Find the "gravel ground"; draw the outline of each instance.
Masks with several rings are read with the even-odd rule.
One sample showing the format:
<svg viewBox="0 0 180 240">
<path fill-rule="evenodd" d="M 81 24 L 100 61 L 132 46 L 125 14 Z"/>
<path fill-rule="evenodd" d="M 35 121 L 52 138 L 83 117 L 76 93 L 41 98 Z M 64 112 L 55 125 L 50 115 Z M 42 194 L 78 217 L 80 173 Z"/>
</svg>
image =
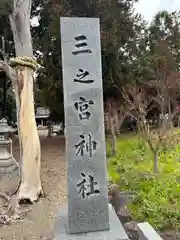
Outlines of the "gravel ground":
<svg viewBox="0 0 180 240">
<path fill-rule="evenodd" d="M 43 239 L 42 236 L 51 236 L 58 209 L 65 204 L 67 200 L 66 179 L 66 164 L 64 156 L 64 137 L 58 137 L 48 138 L 45 136 L 47 132 L 41 131 L 40 135 L 42 150 L 42 166 L 41 175 L 42 183 L 46 196 L 45 198 L 41 198 L 39 202 L 30 207 L 30 211 L 22 222 L 14 223 L 8 226 L 0 227 L 0 240 L 38 240 Z M 14 155 L 17 160 L 18 154 L 18 146 L 19 145 L 15 144 L 14 149 Z M 0 185 L 2 185 L 2 182 L 0 178 Z M 16 178 L 14 181 L 18 182 Z"/>
</svg>

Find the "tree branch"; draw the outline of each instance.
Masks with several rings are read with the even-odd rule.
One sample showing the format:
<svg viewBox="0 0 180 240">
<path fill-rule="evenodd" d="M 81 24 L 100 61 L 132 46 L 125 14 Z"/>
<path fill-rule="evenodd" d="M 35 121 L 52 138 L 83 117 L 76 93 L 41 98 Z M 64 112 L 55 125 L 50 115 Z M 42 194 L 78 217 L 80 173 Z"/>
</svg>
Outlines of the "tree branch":
<svg viewBox="0 0 180 240">
<path fill-rule="evenodd" d="M 16 71 L 8 65 L 9 64 L 3 61 L 0 61 L 0 71 L 5 73 L 7 77 L 8 79 L 9 77 L 9 81 L 10 80 L 14 83 L 16 83 L 17 78 L 16 77 Z"/>
</svg>

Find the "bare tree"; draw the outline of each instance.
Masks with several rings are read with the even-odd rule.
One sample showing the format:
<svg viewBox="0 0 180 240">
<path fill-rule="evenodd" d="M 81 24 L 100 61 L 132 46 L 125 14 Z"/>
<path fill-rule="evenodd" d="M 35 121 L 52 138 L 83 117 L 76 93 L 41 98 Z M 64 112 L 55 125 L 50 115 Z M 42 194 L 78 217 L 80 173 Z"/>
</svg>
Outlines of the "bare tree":
<svg viewBox="0 0 180 240">
<path fill-rule="evenodd" d="M 179 94 L 179 83 L 180 75 L 177 71 L 176 63 L 173 56 L 172 51 L 165 40 L 160 40 L 155 44 L 154 55 L 150 54 L 147 58 L 147 67 L 150 69 L 148 77 L 146 80 L 139 82 L 140 88 L 135 85 L 130 85 L 126 86 L 123 90 L 123 95 L 126 101 L 131 108 L 131 114 L 135 117 L 137 121 L 140 134 L 145 138 L 153 154 L 154 158 L 154 172 L 158 172 L 158 154 L 161 146 L 170 144 L 176 135 L 172 130 L 173 124 L 173 119 L 177 111 L 177 97 Z M 158 108 L 160 113 L 158 119 L 158 125 L 157 129 L 152 128 L 149 123 L 147 115 L 150 111 L 150 105 L 152 108 L 154 104 Z"/>
<path fill-rule="evenodd" d="M 105 105 L 105 123 L 106 129 L 109 133 L 110 132 L 111 137 L 111 141 L 112 155 L 115 156 L 117 151 L 116 149 L 117 149 L 116 145 L 117 139 L 116 139 L 120 134 L 120 129 L 126 116 L 126 109 L 124 105 L 119 106 L 119 103 L 117 102 L 113 99 L 108 99 Z"/>
<path fill-rule="evenodd" d="M 38 199 L 39 195 L 42 194 L 42 189 L 40 177 L 41 153 L 40 143 L 35 120 L 34 101 L 33 87 L 35 78 L 34 72 L 38 69 L 38 64 L 33 58 L 33 52 L 31 35 L 30 28 L 30 17 L 32 1 L 30 0 L 12 0 L 10 6 L 11 7 L 10 12 L 9 18 L 15 46 L 16 58 L 10 60 L 11 67 L 5 62 L 1 62 L 0 65 L 1 70 L 5 71 L 7 76 L 11 79 L 14 85 L 16 102 L 17 110 L 17 117 L 19 134 L 20 150 L 20 155 L 22 163 L 21 176 L 21 182 L 17 194 L 17 199 L 28 199 L 32 202 Z"/>
<path fill-rule="evenodd" d="M 137 122 L 138 128 L 138 132 L 142 138 L 143 137 L 146 140 L 153 154 L 153 159 L 154 173 L 158 173 L 158 156 L 160 148 L 163 144 L 167 143 L 167 140 L 170 140 L 172 137 L 172 133 L 169 128 L 173 125 L 169 124 L 173 117 L 173 112 L 171 111 L 170 116 L 172 117 L 168 118 L 164 118 L 161 122 L 160 120 L 158 129 L 154 129 L 149 123 L 149 122 L 147 118 L 148 113 L 150 110 L 149 106 L 154 101 L 158 102 L 157 99 L 161 99 L 163 97 L 162 96 L 159 91 L 156 96 L 148 96 L 148 95 L 144 89 L 135 85 L 130 84 L 125 87 L 122 92 L 123 95 L 125 100 L 129 106 L 130 108 L 129 114 L 135 118 Z M 165 112 L 165 108 L 168 106 L 163 103 L 164 102 L 159 102 L 159 106 L 162 112 Z M 167 94 L 166 97 L 168 97 Z"/>
</svg>

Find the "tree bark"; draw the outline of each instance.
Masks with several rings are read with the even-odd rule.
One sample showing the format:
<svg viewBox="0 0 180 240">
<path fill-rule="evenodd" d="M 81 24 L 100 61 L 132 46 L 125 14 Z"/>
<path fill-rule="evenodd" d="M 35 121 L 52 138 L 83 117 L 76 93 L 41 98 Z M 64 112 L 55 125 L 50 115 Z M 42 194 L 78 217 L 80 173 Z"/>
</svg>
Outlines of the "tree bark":
<svg viewBox="0 0 180 240">
<path fill-rule="evenodd" d="M 110 116 L 110 123 L 111 137 L 111 144 L 112 152 L 112 156 L 116 156 L 117 148 L 116 133 L 115 129 L 115 125 L 113 120 Z"/>
<path fill-rule="evenodd" d="M 178 115 L 178 127 L 180 127 L 180 115 Z"/>
<path fill-rule="evenodd" d="M 52 123 L 51 120 L 48 124 L 48 133 L 47 137 L 50 138 L 52 137 Z"/>
<path fill-rule="evenodd" d="M 156 149 L 154 152 L 154 173 L 158 173 L 158 152 Z"/>
<path fill-rule="evenodd" d="M 32 202 L 36 201 L 41 193 L 42 193 L 42 189 L 40 177 L 41 153 L 40 143 L 35 119 L 34 100 L 33 88 L 34 80 L 34 71 L 32 68 L 25 66 L 16 66 L 17 80 L 15 83 L 15 93 L 17 108 L 17 119 L 19 130 L 19 138 L 21 149 L 21 159 L 22 163 L 21 174 L 21 183 L 16 197 L 20 200 L 23 199 L 28 199 Z M 32 38 L 31 40 L 30 26 L 31 0 L 14 0 L 14 4 L 13 11 L 9 18 L 10 18 L 11 29 L 13 34 L 14 43 L 15 45 L 16 57 L 33 57 Z"/>
</svg>

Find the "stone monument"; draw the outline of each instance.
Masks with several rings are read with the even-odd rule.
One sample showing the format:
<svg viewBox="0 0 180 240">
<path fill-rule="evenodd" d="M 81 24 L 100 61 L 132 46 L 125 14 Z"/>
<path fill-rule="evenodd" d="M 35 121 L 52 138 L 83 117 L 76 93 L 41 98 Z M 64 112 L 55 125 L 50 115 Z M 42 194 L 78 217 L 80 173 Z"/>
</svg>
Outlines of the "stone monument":
<svg viewBox="0 0 180 240">
<path fill-rule="evenodd" d="M 68 207 L 60 211 L 55 228 L 55 240 L 61 240 L 65 239 L 72 240 L 81 240 L 79 239 L 96 240 L 127 240 L 128 238 L 112 207 L 108 203 L 108 187 L 106 159 L 106 152 L 104 126 L 103 99 L 101 62 L 100 31 L 99 19 L 95 18 L 61 18 L 61 37 L 62 53 L 63 75 L 64 98 L 65 118 L 66 156 L 68 163 Z"/>
<path fill-rule="evenodd" d="M 9 137 L 10 133 L 14 132 L 16 130 L 12 128 L 12 127 L 8 125 L 7 120 L 4 118 L 3 117 L 0 121 L 0 191 L 3 192 L 11 192 L 15 188 L 18 183 L 19 180 L 15 177 L 19 175 L 19 167 L 18 163 L 15 160 L 12 153 L 12 141 Z"/>
</svg>

